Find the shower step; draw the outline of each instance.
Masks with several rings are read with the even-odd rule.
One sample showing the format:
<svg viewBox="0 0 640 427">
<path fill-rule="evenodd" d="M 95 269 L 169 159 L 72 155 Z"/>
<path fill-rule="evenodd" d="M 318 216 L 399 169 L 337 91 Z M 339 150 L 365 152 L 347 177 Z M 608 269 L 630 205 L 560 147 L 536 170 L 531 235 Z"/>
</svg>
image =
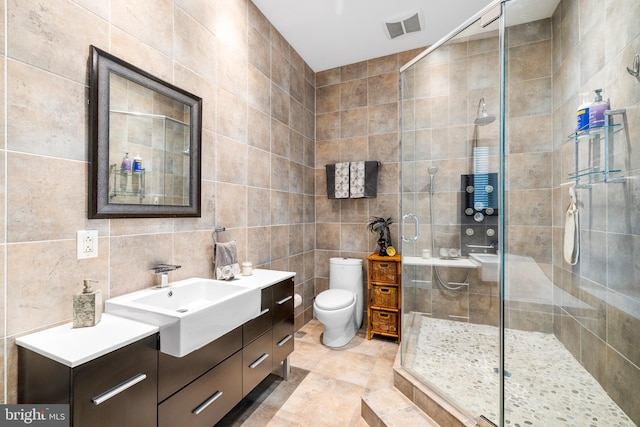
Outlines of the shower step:
<svg viewBox="0 0 640 427">
<path fill-rule="evenodd" d="M 437 423 L 423 412 L 412 402 L 405 396 L 395 388 L 389 388 L 369 392 L 362 396 L 361 401 L 361 415 L 368 425 L 373 427 L 392 426 L 433 427 L 440 427 L 440 424 Z"/>
<path fill-rule="evenodd" d="M 414 403 L 422 414 L 433 419 L 437 426 L 458 427 L 489 427 L 489 425 L 480 419 L 476 420 L 463 413 L 455 407 L 449 402 L 424 384 L 401 366 L 400 359 L 400 351 L 398 351 L 394 365 L 394 388 L 406 398 Z"/>
</svg>

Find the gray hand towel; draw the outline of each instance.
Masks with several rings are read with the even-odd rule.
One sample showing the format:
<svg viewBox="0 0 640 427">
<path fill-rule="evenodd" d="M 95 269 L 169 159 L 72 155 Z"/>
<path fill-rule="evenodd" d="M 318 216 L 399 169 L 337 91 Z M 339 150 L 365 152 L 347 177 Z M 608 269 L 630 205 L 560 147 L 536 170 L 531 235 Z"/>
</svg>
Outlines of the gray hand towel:
<svg viewBox="0 0 640 427">
<path fill-rule="evenodd" d="M 216 279 L 221 280 L 228 280 L 233 279 L 236 275 L 240 275 L 240 267 L 238 261 L 236 243 L 234 240 L 233 241 L 223 243 L 215 242 L 215 261 Z"/>
</svg>

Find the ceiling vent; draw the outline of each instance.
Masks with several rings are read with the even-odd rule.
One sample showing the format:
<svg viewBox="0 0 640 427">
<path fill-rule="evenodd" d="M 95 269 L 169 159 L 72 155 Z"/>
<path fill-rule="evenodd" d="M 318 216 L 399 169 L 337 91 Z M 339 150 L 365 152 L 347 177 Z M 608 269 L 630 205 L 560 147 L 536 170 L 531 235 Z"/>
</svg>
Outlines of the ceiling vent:
<svg viewBox="0 0 640 427">
<path fill-rule="evenodd" d="M 383 27 L 388 38 L 393 39 L 404 36 L 408 34 L 420 31 L 424 28 L 424 18 L 421 10 L 413 11 L 399 18 L 391 18 L 383 21 Z"/>
</svg>

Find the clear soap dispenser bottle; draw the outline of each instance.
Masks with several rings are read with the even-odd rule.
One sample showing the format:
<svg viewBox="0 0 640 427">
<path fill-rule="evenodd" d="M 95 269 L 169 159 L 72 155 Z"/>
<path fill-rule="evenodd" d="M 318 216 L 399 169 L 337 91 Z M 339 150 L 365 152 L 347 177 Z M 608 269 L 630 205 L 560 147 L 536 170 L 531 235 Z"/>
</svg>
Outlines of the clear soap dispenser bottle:
<svg viewBox="0 0 640 427">
<path fill-rule="evenodd" d="M 94 326 L 100 322 L 102 311 L 102 296 L 100 290 L 93 290 L 92 283 L 97 283 L 97 280 L 85 279 L 83 292 L 73 296 L 73 328 L 87 327 Z"/>
</svg>

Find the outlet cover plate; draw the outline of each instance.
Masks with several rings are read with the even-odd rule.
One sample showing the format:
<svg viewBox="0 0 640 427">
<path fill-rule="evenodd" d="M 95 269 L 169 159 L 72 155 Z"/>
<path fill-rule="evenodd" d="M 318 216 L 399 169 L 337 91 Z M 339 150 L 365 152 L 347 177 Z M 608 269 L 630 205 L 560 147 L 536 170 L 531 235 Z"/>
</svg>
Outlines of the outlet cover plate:
<svg viewBox="0 0 640 427">
<path fill-rule="evenodd" d="M 81 259 L 94 258 L 98 256 L 98 230 L 77 230 L 77 259 L 80 260 Z"/>
</svg>

